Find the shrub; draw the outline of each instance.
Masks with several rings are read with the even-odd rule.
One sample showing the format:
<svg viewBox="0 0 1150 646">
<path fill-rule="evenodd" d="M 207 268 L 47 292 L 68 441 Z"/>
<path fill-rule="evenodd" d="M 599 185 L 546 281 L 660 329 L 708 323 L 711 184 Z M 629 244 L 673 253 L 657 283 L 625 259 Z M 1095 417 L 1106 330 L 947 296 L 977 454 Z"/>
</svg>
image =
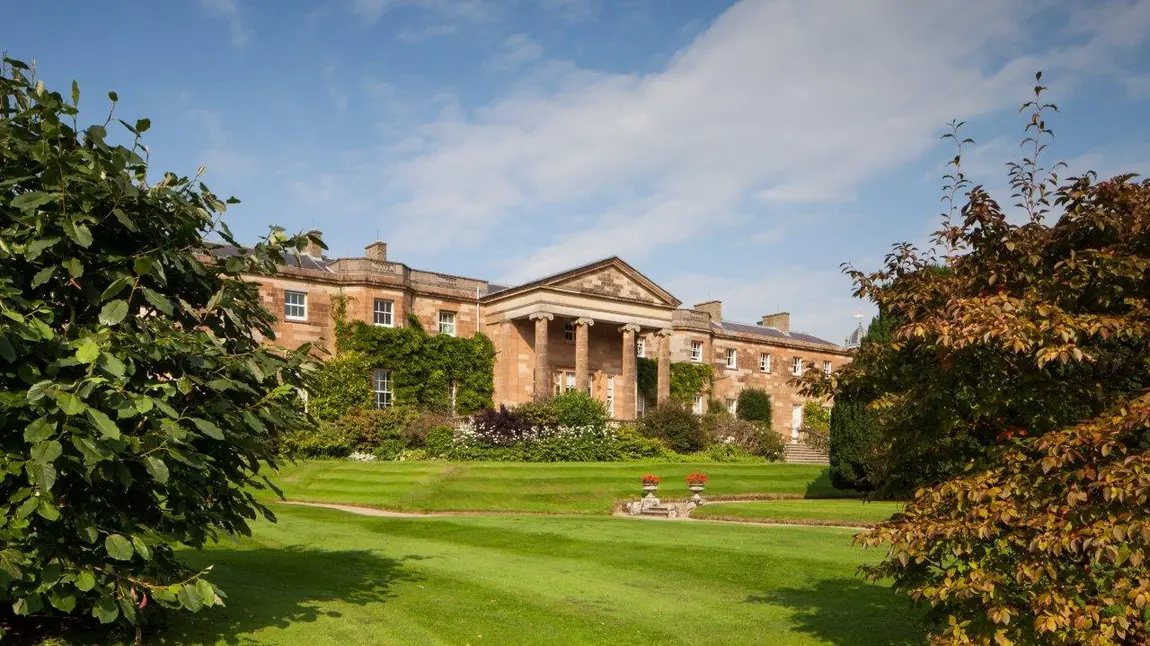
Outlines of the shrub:
<svg viewBox="0 0 1150 646">
<path fill-rule="evenodd" d="M 472 426 L 468 431 L 476 433 L 483 446 L 507 446 L 515 443 L 530 433 L 532 426 L 523 416 L 516 411 L 501 404 L 498 409 L 484 409 L 470 419 Z"/>
<path fill-rule="evenodd" d="M 318 428 L 295 431 L 281 435 L 278 442 L 279 454 L 295 459 L 338 459 L 346 457 L 352 452 L 353 448 L 343 433 L 333 425 L 326 423 L 321 423 Z"/>
<path fill-rule="evenodd" d="M 438 458 L 447 456 L 452 449 L 454 434 L 451 427 L 446 425 L 435 427 L 429 430 L 426 440 L 426 451 L 429 456 Z"/>
<path fill-rule="evenodd" d="M 783 448 L 782 438 L 762 424 L 738 419 L 725 412 L 723 414 L 704 417 L 704 425 L 713 443 L 718 443 L 736 446 L 746 453 L 770 460 L 781 459 Z"/>
<path fill-rule="evenodd" d="M 666 456 L 671 451 L 659 439 L 646 437 L 641 434 L 633 425 L 623 425 L 616 429 L 615 459 L 621 461 L 652 459 Z"/>
<path fill-rule="evenodd" d="M 605 404 L 593 398 L 590 394 L 575 390 L 570 390 L 566 392 L 551 398 L 550 403 L 555 412 L 556 426 L 577 427 L 589 427 L 597 429 L 604 429 L 609 419 L 609 415 Z"/>
<path fill-rule="evenodd" d="M 676 402 L 667 402 L 649 411 L 640 421 L 639 430 L 645 436 L 662 440 L 671 450 L 681 453 L 688 453 L 700 450 L 707 445 L 707 438 L 701 426 L 699 418 L 686 408 Z"/>
<path fill-rule="evenodd" d="M 723 463 L 724 462 L 747 462 L 762 461 L 761 457 L 752 454 L 748 451 L 734 444 L 713 444 L 704 449 L 703 454 L 707 461 Z"/>
<path fill-rule="evenodd" d="M 426 447 L 428 435 L 432 429 L 445 426 L 450 427 L 453 422 L 452 417 L 445 412 L 431 411 L 418 411 L 408 417 L 408 420 L 401 432 L 401 437 L 404 441 L 405 446 L 410 449 L 418 449 Z"/>
<path fill-rule="evenodd" d="M 750 388 L 742 391 L 739 396 L 737 404 L 737 415 L 739 419 L 764 424 L 769 431 L 772 427 L 772 408 L 770 394 L 760 389 Z"/>
<path fill-rule="evenodd" d="M 335 421 L 353 409 L 370 409 L 373 403 L 373 391 L 370 376 L 372 366 L 366 354 L 348 351 L 325 361 L 322 368 L 318 370 L 311 388 L 308 406 L 310 412 L 318 419 L 326 421 Z"/>
<path fill-rule="evenodd" d="M 528 426 L 541 427 L 553 427 L 559 425 L 558 414 L 554 405 L 555 397 L 548 397 L 519 405 L 515 410 L 525 421 Z"/>
<path fill-rule="evenodd" d="M 404 452 L 405 448 L 404 441 L 399 438 L 392 438 L 381 441 L 374 449 L 372 453 L 376 459 L 386 461 L 396 460 Z"/>
<path fill-rule="evenodd" d="M 769 461 L 782 461 L 785 457 L 786 443 L 782 435 L 764 426 L 759 426 L 758 449 L 753 453 Z"/>
<path fill-rule="evenodd" d="M 289 352 L 261 345 L 260 339 L 274 337 L 275 316 L 264 308 L 254 276 L 274 274 L 285 250 L 303 249 L 305 238 L 289 238 L 278 228 L 247 253 L 209 262 L 211 236 L 238 245 L 221 220 L 227 204 L 197 180 L 150 169 L 141 135 L 151 123 L 108 119 L 83 129 L 78 114 L 79 87 L 73 83 L 70 100 L 28 78 L 28 65 L 5 58 L 0 67 L 0 333 L 0 496 L 3 502 L 0 639 L 17 614 L 45 622 L 89 619 L 138 625 L 143 614 L 159 607 L 193 610 L 222 604 L 222 593 L 205 576 L 182 565 L 176 546 L 198 549 L 220 537 L 249 534 L 251 519 L 275 516 L 255 498 L 264 465 L 275 468 L 275 437 L 308 427 L 296 393 L 308 387 L 310 345 Z"/>
<path fill-rule="evenodd" d="M 829 446 L 830 477 L 833 486 L 840 489 L 850 489 L 866 492 L 875 490 L 876 461 L 882 434 L 873 416 L 862 403 L 845 396 L 835 400 L 830 419 Z"/>
<path fill-rule="evenodd" d="M 353 450 L 372 453 L 385 440 L 402 439 L 407 427 L 419 415 L 408 408 L 397 407 L 384 409 L 353 409 L 336 421 L 335 426 L 343 433 Z"/>
</svg>

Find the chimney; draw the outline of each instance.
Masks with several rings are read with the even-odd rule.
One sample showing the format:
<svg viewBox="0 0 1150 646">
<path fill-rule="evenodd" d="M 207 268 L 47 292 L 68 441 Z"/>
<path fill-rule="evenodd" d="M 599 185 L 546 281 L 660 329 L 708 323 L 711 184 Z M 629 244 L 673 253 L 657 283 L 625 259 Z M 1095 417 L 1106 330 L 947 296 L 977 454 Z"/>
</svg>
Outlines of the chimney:
<svg viewBox="0 0 1150 646">
<path fill-rule="evenodd" d="M 720 323 L 722 319 L 721 304 L 721 300 L 713 300 L 697 304 L 694 306 L 694 310 L 706 313 L 710 315 L 712 322 L 716 323 Z"/>
<path fill-rule="evenodd" d="M 784 333 L 790 334 L 790 315 L 787 311 L 764 316 L 760 322 L 760 326 L 768 327 L 772 327 L 777 329 Z"/>
<path fill-rule="evenodd" d="M 375 241 L 365 247 L 366 257 L 371 260 L 381 262 L 387 262 L 387 243 L 380 241 Z"/>
<path fill-rule="evenodd" d="M 319 258 L 322 257 L 323 248 L 318 244 L 310 239 L 311 237 L 322 238 L 322 231 L 316 230 L 310 230 L 305 235 L 309 238 L 303 251 L 305 255 L 315 258 Z"/>
</svg>

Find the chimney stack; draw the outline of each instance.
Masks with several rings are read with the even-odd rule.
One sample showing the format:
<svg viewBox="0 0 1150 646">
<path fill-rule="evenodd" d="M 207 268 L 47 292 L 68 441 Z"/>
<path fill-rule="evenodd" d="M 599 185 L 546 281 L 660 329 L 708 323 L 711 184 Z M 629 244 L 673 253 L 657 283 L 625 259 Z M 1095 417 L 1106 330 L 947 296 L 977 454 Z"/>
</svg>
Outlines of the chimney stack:
<svg viewBox="0 0 1150 646">
<path fill-rule="evenodd" d="M 303 251 L 305 255 L 315 258 L 321 258 L 322 256 L 323 248 L 318 244 L 310 239 L 311 237 L 322 238 L 322 231 L 318 230 L 311 230 L 306 234 L 309 238 Z"/>
<path fill-rule="evenodd" d="M 764 327 L 773 327 L 784 333 L 790 334 L 790 315 L 787 311 L 764 316 L 761 320 L 759 324 Z"/>
<path fill-rule="evenodd" d="M 380 241 L 375 241 L 365 247 L 366 253 L 366 257 L 371 260 L 379 262 L 387 262 L 387 243 Z"/>
<path fill-rule="evenodd" d="M 697 304 L 694 307 L 695 310 L 709 314 L 713 323 L 720 323 L 722 319 L 722 308 L 720 300 L 713 300 Z"/>
</svg>

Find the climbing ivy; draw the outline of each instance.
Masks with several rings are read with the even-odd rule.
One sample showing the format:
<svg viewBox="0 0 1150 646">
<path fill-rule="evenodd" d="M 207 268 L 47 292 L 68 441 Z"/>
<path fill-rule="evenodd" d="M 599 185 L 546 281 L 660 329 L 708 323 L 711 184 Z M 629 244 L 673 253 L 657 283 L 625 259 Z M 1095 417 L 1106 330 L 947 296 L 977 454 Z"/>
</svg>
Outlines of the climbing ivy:
<svg viewBox="0 0 1150 646">
<path fill-rule="evenodd" d="M 671 364 L 671 376 L 670 393 L 671 399 L 685 405 L 691 405 L 695 394 L 710 392 L 713 379 L 713 369 L 711 365 L 691 362 L 675 362 Z M 638 390 L 649 402 L 654 403 L 657 399 L 657 360 L 646 358 L 637 358 L 637 378 Z"/>
<path fill-rule="evenodd" d="M 346 300 L 338 297 L 333 304 L 338 356 L 326 362 L 317 378 L 311 401 L 312 414 L 321 419 L 334 420 L 353 408 L 373 405 L 372 370 L 378 368 L 391 369 L 394 405 L 445 410 L 451 405 L 451 384 L 456 384 L 455 413 L 467 414 L 492 405 L 495 349 L 491 341 L 480 332 L 468 339 L 442 335 L 429 336 L 414 316 L 409 316 L 408 326 L 392 328 L 372 325 L 359 321 L 346 321 Z"/>
</svg>

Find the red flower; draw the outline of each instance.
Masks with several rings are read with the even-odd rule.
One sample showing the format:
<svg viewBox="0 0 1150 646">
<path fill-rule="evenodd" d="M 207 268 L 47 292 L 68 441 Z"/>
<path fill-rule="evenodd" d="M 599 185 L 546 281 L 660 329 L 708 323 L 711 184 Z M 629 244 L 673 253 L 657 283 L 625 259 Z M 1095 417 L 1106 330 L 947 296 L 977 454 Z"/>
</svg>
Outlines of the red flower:
<svg viewBox="0 0 1150 646">
<path fill-rule="evenodd" d="M 688 485 L 704 485 L 708 479 L 707 475 L 703 473 L 690 473 L 686 478 Z"/>
<path fill-rule="evenodd" d="M 647 474 L 642 476 L 641 480 L 644 485 L 658 485 L 661 479 L 657 475 Z"/>
</svg>

